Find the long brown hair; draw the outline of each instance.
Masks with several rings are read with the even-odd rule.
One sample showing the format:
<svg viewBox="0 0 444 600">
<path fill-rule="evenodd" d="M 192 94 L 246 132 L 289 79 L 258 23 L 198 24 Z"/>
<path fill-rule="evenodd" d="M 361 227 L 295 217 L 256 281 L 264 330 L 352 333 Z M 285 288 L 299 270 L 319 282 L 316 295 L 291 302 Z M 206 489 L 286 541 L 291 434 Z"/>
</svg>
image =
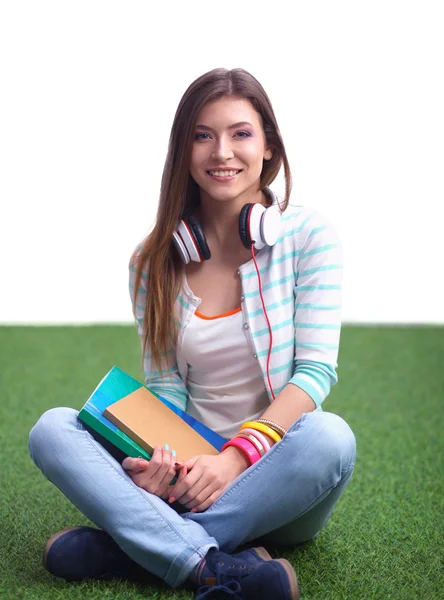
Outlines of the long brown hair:
<svg viewBox="0 0 444 600">
<path fill-rule="evenodd" d="M 217 68 L 200 76 L 188 87 L 179 103 L 171 130 L 167 155 L 163 171 L 157 215 L 154 228 L 131 258 L 131 263 L 136 269 L 133 310 L 135 316 L 137 295 L 143 271 L 148 270 L 149 274 L 143 323 L 142 361 L 148 345 L 154 363 L 160 371 L 166 362 L 167 352 L 177 341 L 177 327 L 175 323 L 174 305 L 179 292 L 183 275 L 183 264 L 172 242 L 173 233 L 183 215 L 199 204 L 199 189 L 189 172 L 189 165 L 197 116 L 207 102 L 228 96 L 242 97 L 249 100 L 257 112 L 261 115 L 266 144 L 273 152 L 272 158 L 264 163 L 260 179 L 261 190 L 275 180 L 283 163 L 285 180 L 285 197 L 280 205 L 283 211 L 288 205 L 292 184 L 289 163 L 271 103 L 264 89 L 255 77 L 241 68 L 231 69 Z"/>
</svg>

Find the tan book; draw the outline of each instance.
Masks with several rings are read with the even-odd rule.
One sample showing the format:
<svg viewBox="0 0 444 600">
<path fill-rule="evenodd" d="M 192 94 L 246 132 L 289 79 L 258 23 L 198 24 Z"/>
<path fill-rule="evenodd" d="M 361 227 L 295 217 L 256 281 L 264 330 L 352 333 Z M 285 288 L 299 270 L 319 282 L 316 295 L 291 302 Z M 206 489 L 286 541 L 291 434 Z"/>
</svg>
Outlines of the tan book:
<svg viewBox="0 0 444 600">
<path fill-rule="evenodd" d="M 144 387 L 142 387 L 107 407 L 102 414 L 151 455 L 155 446 L 168 444 L 171 450 L 176 451 L 178 461 L 184 462 L 193 457 L 202 454 L 218 455 L 219 451 L 182 419 L 171 410 L 160 400 Z"/>
</svg>

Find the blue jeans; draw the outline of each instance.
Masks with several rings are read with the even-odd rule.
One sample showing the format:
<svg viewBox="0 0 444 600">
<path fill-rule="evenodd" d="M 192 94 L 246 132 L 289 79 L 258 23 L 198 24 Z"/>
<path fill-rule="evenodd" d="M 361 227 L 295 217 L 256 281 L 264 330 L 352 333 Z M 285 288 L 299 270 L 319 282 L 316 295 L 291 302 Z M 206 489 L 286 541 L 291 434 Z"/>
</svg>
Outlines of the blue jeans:
<svg viewBox="0 0 444 600">
<path fill-rule="evenodd" d="M 318 411 L 305 414 L 291 426 L 284 438 L 259 461 L 242 473 L 206 511 L 199 513 L 184 512 L 180 514 L 165 501 L 135 485 L 123 469 L 119 460 L 91 435 L 77 418 L 78 412 L 69 408 L 54 408 L 44 413 L 30 432 L 29 449 L 32 459 L 50 481 L 55 484 L 84 515 L 113 538 L 126 554 L 146 569 L 173 587 L 182 585 L 207 551 L 213 547 L 230 553 L 240 545 L 260 537 L 286 545 L 298 544 L 315 537 L 328 520 L 336 502 L 344 490 L 353 472 L 356 451 L 354 434 L 342 418 L 331 413 Z"/>
</svg>

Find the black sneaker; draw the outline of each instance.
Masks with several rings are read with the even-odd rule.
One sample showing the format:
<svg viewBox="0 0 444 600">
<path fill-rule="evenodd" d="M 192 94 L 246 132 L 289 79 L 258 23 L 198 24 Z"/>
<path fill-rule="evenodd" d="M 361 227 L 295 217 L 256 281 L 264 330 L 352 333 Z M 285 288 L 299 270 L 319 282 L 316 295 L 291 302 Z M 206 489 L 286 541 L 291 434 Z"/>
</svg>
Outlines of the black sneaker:
<svg viewBox="0 0 444 600">
<path fill-rule="evenodd" d="M 43 565 L 52 575 L 63 578 L 67 581 L 78 581 L 91 578 L 98 579 L 124 578 L 141 581 L 150 577 L 149 573 L 124 553 L 110 535 L 101 530 L 83 526 L 66 529 L 58 532 L 50 538 L 45 546 L 43 556 Z"/>
</svg>

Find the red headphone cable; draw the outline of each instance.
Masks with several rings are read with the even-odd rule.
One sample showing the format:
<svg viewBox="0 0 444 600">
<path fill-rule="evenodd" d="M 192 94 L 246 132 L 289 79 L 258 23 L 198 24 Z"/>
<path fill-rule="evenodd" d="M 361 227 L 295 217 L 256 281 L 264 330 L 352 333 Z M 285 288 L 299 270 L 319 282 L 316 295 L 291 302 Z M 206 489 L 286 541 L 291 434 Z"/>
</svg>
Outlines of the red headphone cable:
<svg viewBox="0 0 444 600">
<path fill-rule="evenodd" d="M 271 353 L 273 340 L 272 335 L 272 331 L 266 309 L 262 293 L 262 286 L 260 274 L 256 260 L 254 249 L 254 240 L 251 245 L 252 255 L 255 267 L 257 272 L 259 284 L 259 291 L 263 309 L 264 313 L 267 323 L 269 331 L 270 336 L 270 342 L 268 355 L 267 360 L 267 374 L 268 382 L 272 396 L 273 400 L 276 400 L 275 396 L 271 382 L 270 378 L 269 369 Z"/>
</svg>

